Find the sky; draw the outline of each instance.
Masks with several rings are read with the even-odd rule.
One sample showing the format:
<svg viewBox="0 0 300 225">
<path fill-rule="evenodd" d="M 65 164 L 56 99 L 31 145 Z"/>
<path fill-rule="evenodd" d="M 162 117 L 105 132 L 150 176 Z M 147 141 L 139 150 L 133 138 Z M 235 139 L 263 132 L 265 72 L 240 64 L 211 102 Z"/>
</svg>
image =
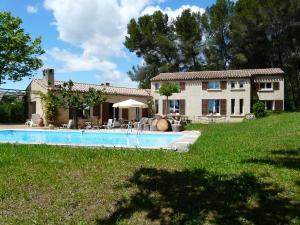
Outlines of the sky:
<svg viewBox="0 0 300 225">
<path fill-rule="evenodd" d="M 23 21 L 22 27 L 33 38 L 40 36 L 42 37 L 42 47 L 46 52 L 42 57 L 44 62 L 44 66 L 34 74 L 34 78 L 40 79 L 42 76 L 42 69 L 47 68 L 53 68 L 55 71 L 55 80 L 72 80 L 76 82 L 100 84 L 109 81 L 112 85 L 124 87 L 136 87 L 137 83 L 131 81 L 126 73 L 135 65 L 142 64 L 142 59 L 135 56 L 135 54 L 128 51 L 123 45 L 126 34 L 126 27 L 131 18 L 137 18 L 142 15 L 152 13 L 156 10 L 160 10 L 168 14 L 170 18 L 175 18 L 180 14 L 183 9 L 189 8 L 193 11 L 198 11 L 203 12 L 205 8 L 213 4 L 216 0 L 39 0 L 1 0 L 0 7 L 0 11 L 10 11 L 15 16 L 20 17 Z M 26 78 L 18 82 L 8 82 L 0 86 L 0 88 L 19 89 L 24 90 L 31 81 Z"/>
</svg>

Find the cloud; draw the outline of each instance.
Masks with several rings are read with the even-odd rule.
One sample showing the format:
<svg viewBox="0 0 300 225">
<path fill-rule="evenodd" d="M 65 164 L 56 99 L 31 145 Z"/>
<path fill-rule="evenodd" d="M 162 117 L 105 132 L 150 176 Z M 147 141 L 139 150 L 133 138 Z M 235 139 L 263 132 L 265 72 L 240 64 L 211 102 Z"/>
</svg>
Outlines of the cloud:
<svg viewBox="0 0 300 225">
<path fill-rule="evenodd" d="M 49 51 L 50 58 L 52 58 L 56 61 L 61 63 L 62 67 L 56 70 L 63 72 L 92 71 L 100 72 L 102 78 L 110 79 L 114 80 L 109 76 L 113 76 L 120 80 L 129 79 L 127 75 L 120 73 L 116 64 L 110 61 L 114 57 L 122 57 L 126 56 L 123 43 L 127 32 L 127 25 L 131 18 L 137 18 L 144 12 L 151 12 L 151 9 L 160 8 L 156 5 L 164 1 L 162 0 L 71 0 L 44 0 L 44 7 L 53 13 L 54 20 L 53 24 L 58 32 L 60 40 L 80 48 L 82 52 L 75 54 L 63 49 L 54 48 Z M 175 10 L 166 7 L 163 11 L 175 18 L 184 9 L 189 7 L 196 11 L 201 9 L 196 6 L 191 6 L 187 5 Z M 100 77 L 98 72 L 97 78 Z M 112 75 L 107 74 L 112 72 Z"/>
<path fill-rule="evenodd" d="M 29 5 L 26 7 L 26 11 L 31 14 L 37 14 L 39 9 L 39 8 L 38 4 L 34 5 Z"/>
<path fill-rule="evenodd" d="M 47 50 L 47 54 L 51 59 L 63 65 L 57 69 L 58 74 L 59 73 L 84 72 L 89 71 L 94 71 L 98 74 L 94 77 L 101 82 L 109 82 L 117 86 L 125 86 L 136 87 L 137 85 L 136 83 L 131 81 L 127 75 L 122 73 L 118 70 L 117 65 L 109 61 L 105 60 L 101 60 L 93 56 L 87 56 L 80 54 L 75 54 L 65 49 L 55 48 Z"/>
<path fill-rule="evenodd" d="M 158 6 L 149 6 L 144 9 L 141 14 L 142 15 L 150 14 L 148 15 L 150 15 L 154 13 L 154 12 L 159 10 L 168 15 L 171 20 L 173 20 L 177 18 L 177 17 L 181 15 L 182 11 L 183 11 L 186 9 L 191 9 L 192 12 L 200 12 L 202 15 L 205 11 L 205 9 L 199 7 L 194 5 L 183 5 L 179 8 L 174 10 L 169 7 L 167 7 L 164 9 L 162 9 Z"/>
</svg>

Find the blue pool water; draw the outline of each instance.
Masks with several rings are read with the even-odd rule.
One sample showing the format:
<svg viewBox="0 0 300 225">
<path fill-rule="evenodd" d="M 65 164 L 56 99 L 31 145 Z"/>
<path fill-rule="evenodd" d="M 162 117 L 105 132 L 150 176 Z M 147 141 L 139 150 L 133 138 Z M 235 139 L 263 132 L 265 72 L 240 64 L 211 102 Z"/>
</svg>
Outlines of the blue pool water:
<svg viewBox="0 0 300 225">
<path fill-rule="evenodd" d="M 72 145 L 85 146 L 83 145 L 98 146 L 105 146 L 128 147 L 155 148 L 165 148 L 172 142 L 183 136 L 182 134 L 164 134 L 160 133 L 154 134 L 144 133 L 138 134 L 134 133 L 126 134 L 128 133 L 106 132 L 91 132 L 87 131 L 83 132 L 79 131 L 55 131 L 33 130 L 2 130 L 0 133 L 0 142 L 5 143 L 50 144 Z"/>
</svg>

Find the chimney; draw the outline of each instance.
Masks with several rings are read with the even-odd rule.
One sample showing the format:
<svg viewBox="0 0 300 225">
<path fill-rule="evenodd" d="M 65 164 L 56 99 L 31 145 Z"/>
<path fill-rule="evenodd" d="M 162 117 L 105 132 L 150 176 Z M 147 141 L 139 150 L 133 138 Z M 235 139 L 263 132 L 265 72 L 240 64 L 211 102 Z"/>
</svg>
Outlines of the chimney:
<svg viewBox="0 0 300 225">
<path fill-rule="evenodd" d="M 43 79 L 44 83 L 48 86 L 46 87 L 54 87 L 54 69 L 44 69 L 43 72 Z"/>
</svg>

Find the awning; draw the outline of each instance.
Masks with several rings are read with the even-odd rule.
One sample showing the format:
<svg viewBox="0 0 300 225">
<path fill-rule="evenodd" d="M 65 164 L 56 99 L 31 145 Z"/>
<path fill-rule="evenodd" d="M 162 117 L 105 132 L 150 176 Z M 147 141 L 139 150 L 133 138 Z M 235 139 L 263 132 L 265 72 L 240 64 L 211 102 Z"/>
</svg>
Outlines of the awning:
<svg viewBox="0 0 300 225">
<path fill-rule="evenodd" d="M 113 104 L 113 107 L 116 108 L 147 108 L 149 107 L 145 104 L 132 99 L 131 99 L 117 103 Z"/>
</svg>

